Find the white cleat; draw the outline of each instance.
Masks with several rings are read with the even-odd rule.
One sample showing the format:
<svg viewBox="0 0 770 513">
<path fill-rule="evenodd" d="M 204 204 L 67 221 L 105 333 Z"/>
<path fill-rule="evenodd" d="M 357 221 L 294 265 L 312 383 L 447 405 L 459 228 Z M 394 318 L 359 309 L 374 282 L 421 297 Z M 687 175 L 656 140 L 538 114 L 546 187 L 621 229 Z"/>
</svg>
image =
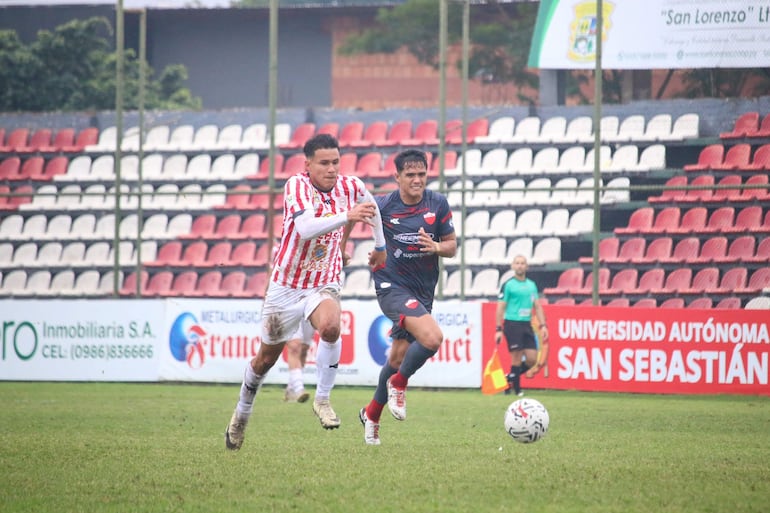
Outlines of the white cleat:
<svg viewBox="0 0 770 513">
<path fill-rule="evenodd" d="M 397 420 L 402 421 L 406 419 L 406 389 L 396 387 L 391 384 L 391 377 L 386 381 L 388 396 L 388 407 L 393 417 Z"/>
<path fill-rule="evenodd" d="M 318 417 L 321 424 L 325 429 L 334 429 L 340 427 L 340 419 L 334 411 L 330 404 L 329 399 L 317 400 L 313 402 L 313 410 L 317 417 Z"/>
<path fill-rule="evenodd" d="M 225 432 L 225 440 L 226 448 L 230 450 L 239 450 L 243 443 L 245 435 L 245 429 L 249 419 L 242 419 L 238 418 L 237 413 L 234 412 L 228 425 Z"/>
<path fill-rule="evenodd" d="M 359 413 L 359 419 L 364 427 L 364 437 L 366 445 L 380 445 L 379 430 L 380 424 L 369 419 L 366 414 L 366 408 L 362 408 Z"/>
<path fill-rule="evenodd" d="M 285 402 L 295 403 L 302 403 L 306 402 L 309 398 L 310 394 L 303 389 L 298 392 L 296 392 L 287 388 L 285 392 L 284 399 Z"/>
</svg>

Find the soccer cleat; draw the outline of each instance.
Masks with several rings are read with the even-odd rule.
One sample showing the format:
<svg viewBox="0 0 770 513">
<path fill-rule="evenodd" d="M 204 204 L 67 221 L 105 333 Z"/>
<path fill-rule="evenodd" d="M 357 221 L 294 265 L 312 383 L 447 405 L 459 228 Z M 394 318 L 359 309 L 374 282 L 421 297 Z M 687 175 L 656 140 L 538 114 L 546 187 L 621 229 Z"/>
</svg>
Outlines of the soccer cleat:
<svg viewBox="0 0 770 513">
<path fill-rule="evenodd" d="M 285 402 L 291 402 L 302 403 L 306 402 L 309 398 L 310 394 L 303 389 L 301 391 L 297 392 L 287 388 L 285 392 L 284 399 Z"/>
<path fill-rule="evenodd" d="M 523 391 L 520 390 L 515 394 L 519 397 L 523 397 L 525 395 Z"/>
<path fill-rule="evenodd" d="M 226 448 L 230 450 L 239 450 L 241 447 L 244 440 L 245 429 L 249 419 L 239 419 L 235 411 L 228 425 L 225 432 L 225 440 Z"/>
<path fill-rule="evenodd" d="M 359 419 L 364 427 L 364 437 L 366 445 L 380 445 L 379 430 L 380 424 L 369 419 L 366 414 L 366 408 L 361 408 L 359 415 Z"/>
<path fill-rule="evenodd" d="M 317 400 L 313 402 L 313 410 L 317 417 L 318 417 L 321 424 L 325 429 L 334 429 L 340 427 L 340 419 L 334 411 L 330 404 L 329 399 Z"/>
<path fill-rule="evenodd" d="M 400 388 L 396 387 L 391 384 L 391 377 L 387 380 L 388 404 L 389 409 L 394 419 L 402 421 L 406 419 L 406 409 L 405 388 Z"/>
</svg>

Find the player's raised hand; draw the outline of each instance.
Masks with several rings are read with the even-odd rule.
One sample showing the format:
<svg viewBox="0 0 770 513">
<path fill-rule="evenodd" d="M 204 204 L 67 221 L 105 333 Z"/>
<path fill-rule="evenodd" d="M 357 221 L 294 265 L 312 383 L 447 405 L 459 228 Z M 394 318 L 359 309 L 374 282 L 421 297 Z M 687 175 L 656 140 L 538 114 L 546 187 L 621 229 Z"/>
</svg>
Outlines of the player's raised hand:
<svg viewBox="0 0 770 513">
<path fill-rule="evenodd" d="M 364 222 L 370 225 L 373 225 L 371 218 L 376 214 L 376 205 L 372 202 L 362 202 L 354 205 L 348 212 L 348 222 Z"/>
<path fill-rule="evenodd" d="M 422 246 L 421 251 L 422 252 L 437 253 L 439 250 L 439 243 L 433 240 L 430 234 L 429 235 L 421 226 L 418 231 L 418 243 Z"/>
</svg>

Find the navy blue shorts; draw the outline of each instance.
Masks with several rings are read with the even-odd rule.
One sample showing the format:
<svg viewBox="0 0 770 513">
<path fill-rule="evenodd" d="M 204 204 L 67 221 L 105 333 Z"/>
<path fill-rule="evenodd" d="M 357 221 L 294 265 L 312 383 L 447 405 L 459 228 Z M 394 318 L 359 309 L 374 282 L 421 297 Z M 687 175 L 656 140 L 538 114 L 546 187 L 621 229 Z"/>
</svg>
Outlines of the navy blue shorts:
<svg viewBox="0 0 770 513">
<path fill-rule="evenodd" d="M 393 326 L 391 332 L 391 339 L 405 339 L 411 343 L 416 339 L 404 328 L 404 318 L 409 317 L 420 317 L 431 312 L 432 304 L 425 305 L 408 291 L 402 289 L 390 288 L 376 290 L 377 299 L 383 314 L 393 322 Z"/>
<path fill-rule="evenodd" d="M 509 351 L 529 349 L 537 349 L 537 341 L 530 321 L 515 321 L 505 320 L 503 326 L 503 333 L 505 337 Z"/>
</svg>

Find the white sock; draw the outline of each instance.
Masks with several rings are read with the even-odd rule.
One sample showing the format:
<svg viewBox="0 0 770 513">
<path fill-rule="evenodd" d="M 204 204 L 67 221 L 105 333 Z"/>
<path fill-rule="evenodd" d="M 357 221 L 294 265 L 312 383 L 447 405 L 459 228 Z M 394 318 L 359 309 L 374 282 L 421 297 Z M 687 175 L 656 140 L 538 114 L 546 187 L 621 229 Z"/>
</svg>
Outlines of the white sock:
<svg viewBox="0 0 770 513">
<path fill-rule="evenodd" d="M 304 388 L 302 369 L 289 369 L 288 389 L 294 392 L 301 392 Z"/>
<path fill-rule="evenodd" d="M 253 370 L 249 362 L 245 369 L 243 382 L 241 386 L 239 400 L 236 407 L 236 412 L 238 417 L 248 419 L 252 412 L 253 403 L 256 395 L 260 388 L 264 377 L 263 375 L 256 375 Z"/>
<path fill-rule="evenodd" d="M 341 339 L 338 339 L 336 343 L 331 343 L 321 340 L 319 342 L 316 355 L 317 383 L 315 396 L 316 400 L 328 400 L 336 378 L 337 370 L 341 353 Z"/>
</svg>

